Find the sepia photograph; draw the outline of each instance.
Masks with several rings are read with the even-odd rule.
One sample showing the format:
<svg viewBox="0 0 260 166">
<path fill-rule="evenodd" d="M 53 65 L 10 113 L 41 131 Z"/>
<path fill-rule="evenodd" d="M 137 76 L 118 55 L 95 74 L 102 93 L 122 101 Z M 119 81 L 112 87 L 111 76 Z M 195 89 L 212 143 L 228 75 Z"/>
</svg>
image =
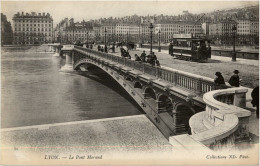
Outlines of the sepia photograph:
<svg viewBox="0 0 260 166">
<path fill-rule="evenodd" d="M 1 68 L 0 165 L 118 165 L 254 165 L 259 165 L 259 0 L 206 1 L 190 0 L 185 1 L 171 0 L 124 0 L 73 1 L 59 0 L 34 0 L 24 1 L 2 0 L 1 5 Z"/>
</svg>

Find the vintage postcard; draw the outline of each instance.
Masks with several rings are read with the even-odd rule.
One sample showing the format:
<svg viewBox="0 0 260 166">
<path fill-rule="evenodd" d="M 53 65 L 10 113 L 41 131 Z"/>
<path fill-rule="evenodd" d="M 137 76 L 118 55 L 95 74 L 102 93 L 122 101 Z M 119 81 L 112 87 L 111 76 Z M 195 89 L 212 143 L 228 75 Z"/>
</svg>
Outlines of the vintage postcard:
<svg viewBox="0 0 260 166">
<path fill-rule="evenodd" d="M 259 165 L 259 1 L 154 1 L 135 1 L 1 1 L 1 128 L 0 165 Z"/>
</svg>

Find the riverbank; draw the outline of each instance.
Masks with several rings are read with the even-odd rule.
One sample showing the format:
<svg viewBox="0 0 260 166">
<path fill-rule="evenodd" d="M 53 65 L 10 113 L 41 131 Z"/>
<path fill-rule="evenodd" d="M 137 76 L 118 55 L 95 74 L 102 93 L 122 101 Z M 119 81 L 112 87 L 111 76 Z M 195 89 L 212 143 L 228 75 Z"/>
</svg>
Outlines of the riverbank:
<svg viewBox="0 0 260 166">
<path fill-rule="evenodd" d="M 9 45 L 7 46 L 2 46 L 1 48 L 1 52 L 50 52 L 49 46 L 47 45 Z"/>
</svg>

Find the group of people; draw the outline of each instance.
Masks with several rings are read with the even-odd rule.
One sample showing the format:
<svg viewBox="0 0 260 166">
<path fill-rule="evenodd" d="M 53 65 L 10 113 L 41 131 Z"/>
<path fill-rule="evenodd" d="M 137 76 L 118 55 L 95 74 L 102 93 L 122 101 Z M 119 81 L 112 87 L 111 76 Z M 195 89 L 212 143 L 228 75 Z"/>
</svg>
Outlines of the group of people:
<svg viewBox="0 0 260 166">
<path fill-rule="evenodd" d="M 238 75 L 239 71 L 238 70 L 234 70 L 233 74 L 234 73 L 230 78 L 228 83 L 232 86 L 237 87 L 241 86 L 240 85 L 241 80 Z M 215 83 L 221 85 L 221 84 L 225 85 L 225 82 L 223 77 L 221 73 L 219 72 L 217 72 L 215 73 L 216 77 L 214 80 Z"/>
<path fill-rule="evenodd" d="M 144 50 L 143 52 L 140 56 L 140 58 L 136 53 L 135 56 L 135 61 L 138 61 L 151 64 L 153 66 L 158 65 L 156 66 L 160 66 L 160 64 L 159 60 L 158 60 L 156 55 L 155 55 L 153 51 L 151 54 L 150 56 L 150 54 L 148 55 L 147 56 Z"/>
<path fill-rule="evenodd" d="M 146 63 L 148 63 L 152 65 L 153 66 L 158 65 L 156 66 L 160 66 L 160 62 L 158 61 L 157 57 L 154 53 L 153 51 L 151 54 L 150 56 L 150 54 L 148 55 L 147 56 L 144 50 L 143 52 L 139 57 L 136 53 L 135 56 L 135 61 Z M 131 59 L 131 55 L 129 54 L 128 50 L 126 50 L 123 48 L 120 49 L 121 52 L 121 56 L 125 58 Z"/>
<path fill-rule="evenodd" d="M 93 44 L 86 44 L 86 48 L 94 49 L 93 48 Z"/>
<path fill-rule="evenodd" d="M 255 106 L 256 108 L 256 117 L 259 118 L 259 85 L 255 87 L 251 93 L 252 100 L 251 102 L 254 108 Z M 239 71 L 238 70 L 234 70 L 233 74 L 230 78 L 228 83 L 232 86 L 234 87 L 238 87 L 240 86 L 241 78 L 240 80 L 238 73 L 239 75 Z M 215 73 L 216 77 L 214 80 L 215 83 L 220 85 L 222 85 L 220 84 L 225 85 L 225 82 L 223 77 L 221 73 L 219 72 L 217 72 Z M 257 81 L 259 81 L 258 78 Z"/>
</svg>

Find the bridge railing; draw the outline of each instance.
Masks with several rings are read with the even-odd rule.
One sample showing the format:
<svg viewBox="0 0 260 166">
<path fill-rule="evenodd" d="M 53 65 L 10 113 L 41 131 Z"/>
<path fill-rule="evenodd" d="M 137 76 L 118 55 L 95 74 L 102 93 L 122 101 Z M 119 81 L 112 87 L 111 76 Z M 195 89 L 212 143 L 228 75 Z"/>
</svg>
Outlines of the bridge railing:
<svg viewBox="0 0 260 166">
<path fill-rule="evenodd" d="M 247 89 L 239 88 L 231 88 L 229 89 L 212 91 L 204 94 L 203 99 L 206 104 L 206 111 L 201 112 L 196 114 L 191 117 L 189 122 L 192 132 L 192 138 L 201 142 L 206 145 L 212 145 L 213 150 L 216 145 L 224 146 L 222 144 L 228 144 L 237 140 L 249 137 L 249 129 L 248 125 L 251 112 L 242 108 L 246 106 L 246 97 Z"/>
<path fill-rule="evenodd" d="M 142 73 L 150 75 L 173 84 L 178 87 L 196 92 L 196 94 L 201 95 L 201 96 L 205 93 L 213 90 L 220 89 L 225 89 L 230 87 L 231 86 L 225 85 L 219 85 L 215 84 L 213 80 L 200 76 L 177 70 L 164 67 L 160 67 L 149 65 L 151 64 L 137 62 L 129 59 L 110 54 L 82 47 L 76 46 L 75 47 L 75 48 L 94 55 L 117 63 L 142 72 Z"/>
</svg>

